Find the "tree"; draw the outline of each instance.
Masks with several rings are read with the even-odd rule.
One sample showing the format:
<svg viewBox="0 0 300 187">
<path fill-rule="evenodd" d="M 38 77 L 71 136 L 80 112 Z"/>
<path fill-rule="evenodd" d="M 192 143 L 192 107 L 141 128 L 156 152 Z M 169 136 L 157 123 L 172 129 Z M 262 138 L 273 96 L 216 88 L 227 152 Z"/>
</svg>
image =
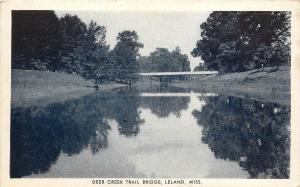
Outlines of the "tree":
<svg viewBox="0 0 300 187">
<path fill-rule="evenodd" d="M 194 68 L 194 71 L 206 71 L 207 69 L 206 65 L 204 63 L 200 63 L 199 65 Z"/>
<path fill-rule="evenodd" d="M 156 50 L 151 53 L 147 60 L 145 59 L 146 57 L 142 58 L 143 62 L 139 62 L 144 64 L 142 64 L 143 66 L 141 67 L 147 67 L 149 71 L 156 72 L 165 72 L 190 71 L 190 63 L 186 54 L 181 54 L 180 48 L 176 47 L 171 53 L 168 49 L 164 48 L 156 48 Z M 144 71 L 143 69 L 140 71 Z"/>
<path fill-rule="evenodd" d="M 84 42 L 83 48 L 84 54 L 81 54 L 85 57 L 85 61 L 82 62 L 82 66 L 84 70 L 84 72 L 82 72 L 82 76 L 89 79 L 97 79 L 98 68 L 104 65 L 107 60 L 107 55 L 109 47 L 106 44 L 105 37 L 106 39 L 106 31 L 105 27 L 97 25 L 97 23 L 93 21 L 91 21 L 88 27 L 86 38 Z"/>
<path fill-rule="evenodd" d="M 116 60 L 117 56 L 114 53 L 114 51 L 109 51 L 106 58 L 102 63 L 100 66 L 99 65 L 96 71 L 95 70 L 96 76 L 96 83 L 102 83 L 108 81 L 113 81 L 116 79 L 116 75 L 119 74 L 115 72 L 119 69 L 114 66 L 117 64 Z"/>
<path fill-rule="evenodd" d="M 137 80 L 137 73 L 139 69 L 137 60 L 139 56 L 139 49 L 143 47 L 143 44 L 139 42 L 139 37 L 135 31 L 126 30 L 118 34 L 117 39 L 117 44 L 112 51 L 109 52 L 109 47 L 106 43 L 106 30 L 104 26 L 99 26 L 96 22 L 92 21 L 87 25 L 83 22 L 75 15 L 66 14 L 63 18 L 58 19 L 53 11 L 13 11 L 13 19 L 12 64 L 13 68 L 26 69 L 60 71 L 71 73 L 76 73 L 87 79 L 94 79 L 96 82 L 113 81 L 117 80 L 125 83 L 131 84 Z"/>
<path fill-rule="evenodd" d="M 120 43 L 121 43 L 126 46 L 130 47 L 130 49 L 134 51 L 136 55 L 139 55 L 139 49 L 142 48 L 143 48 L 143 44 L 139 42 L 138 43 L 139 38 L 136 32 L 137 31 L 132 31 L 126 30 L 118 34 L 117 38 L 117 42 Z"/>
<path fill-rule="evenodd" d="M 126 30 L 118 34 L 117 39 L 117 43 L 113 50 L 111 56 L 110 57 L 111 62 L 110 63 L 114 64 L 113 69 L 114 67 L 114 79 L 125 83 L 131 84 L 137 80 L 137 73 L 139 69 L 137 59 L 139 55 L 139 49 L 143 47 L 143 44 L 138 41 L 139 39 L 137 33 L 134 31 L 130 31 Z"/>
<path fill-rule="evenodd" d="M 142 72 L 167 72 L 190 71 L 190 63 L 188 59 L 188 56 L 184 54 L 181 54 L 180 48 L 176 47 L 173 51 L 169 51 L 168 49 L 164 48 L 156 48 L 156 50 L 151 53 L 149 57 L 144 57 L 140 59 L 139 58 L 140 70 Z M 178 79 L 178 75 L 173 77 L 160 77 L 160 82 L 167 83 L 174 79 Z M 184 79 L 183 75 L 182 77 L 181 75 L 180 79 Z"/>
<path fill-rule="evenodd" d="M 261 67 L 262 64 L 269 66 L 277 66 L 285 63 L 289 64 L 290 54 L 289 50 L 290 40 L 290 12 L 272 12 L 268 11 L 262 12 L 221 12 L 217 11 L 210 14 L 206 22 L 202 23 L 200 26 L 202 39 L 199 40 L 192 52 L 193 57 L 199 56 L 203 59 L 206 66 L 209 70 L 217 70 L 224 73 L 229 72 L 243 71 Z"/>
<path fill-rule="evenodd" d="M 164 48 L 156 48 L 156 50 L 154 52 L 150 53 L 150 57 L 152 65 L 152 70 L 155 72 L 164 72 L 179 71 L 179 64 L 175 63 L 174 62 L 168 49 Z"/>
<path fill-rule="evenodd" d="M 105 41 L 106 33 L 105 27 L 97 25 L 97 23 L 93 21 L 90 22 L 88 26 L 79 19 L 76 15 L 74 16 L 67 14 L 63 17 L 58 19 L 53 11 L 13 11 L 12 47 L 12 64 L 13 68 L 25 69 L 61 71 L 80 74 L 85 78 L 92 79 L 96 79 L 97 71 L 100 66 L 104 65 L 107 60 L 108 46 Z"/>
<path fill-rule="evenodd" d="M 97 25 L 97 23 L 92 20 L 88 26 L 84 23 L 76 16 L 72 16 L 68 14 L 60 19 L 60 26 L 61 34 L 63 37 L 63 43 L 61 53 L 61 61 L 65 71 L 70 72 L 75 72 L 87 79 L 97 79 L 97 75 L 99 72 L 99 68 L 104 65 L 106 60 L 108 51 L 108 47 L 105 40 L 106 36 L 106 31 L 105 27 Z"/>
<path fill-rule="evenodd" d="M 70 73 L 73 72 L 79 73 L 82 71 L 81 62 L 84 58 L 80 58 L 80 56 L 83 52 L 82 50 L 85 39 L 86 41 L 87 28 L 86 24 L 81 21 L 75 14 L 75 16 L 69 15 L 71 14 L 66 14 L 64 17 L 60 18 L 59 23 L 60 33 L 62 37 L 62 42 L 60 54 L 61 65 L 64 70 Z"/>
<path fill-rule="evenodd" d="M 181 54 L 181 50 L 178 45 L 172 52 L 172 56 L 174 56 L 176 62 L 177 61 L 179 65 L 180 67 L 181 65 L 181 70 L 179 71 L 188 71 L 192 70 L 190 68 L 190 63 L 188 59 L 188 56 L 185 54 Z"/>
<path fill-rule="evenodd" d="M 151 60 L 150 60 L 149 56 L 141 56 L 138 60 L 139 67 L 139 71 L 142 72 L 151 72 L 152 70 L 151 64 Z"/>
<path fill-rule="evenodd" d="M 23 69 L 27 69 L 46 70 L 44 69 L 56 70 L 59 68 L 57 63 L 61 42 L 61 37 L 59 33 L 58 20 L 57 16 L 55 15 L 54 11 L 46 11 L 19 10 L 15 11 L 12 11 L 12 68 Z"/>
</svg>

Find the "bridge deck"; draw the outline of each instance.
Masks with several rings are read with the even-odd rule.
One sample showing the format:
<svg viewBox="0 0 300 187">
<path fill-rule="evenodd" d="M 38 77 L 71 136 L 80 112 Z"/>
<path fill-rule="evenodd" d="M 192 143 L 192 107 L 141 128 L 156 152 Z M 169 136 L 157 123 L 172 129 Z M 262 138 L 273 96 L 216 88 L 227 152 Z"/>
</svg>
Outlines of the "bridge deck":
<svg viewBox="0 0 300 187">
<path fill-rule="evenodd" d="M 138 73 L 139 75 L 144 76 L 164 76 L 181 75 L 203 75 L 218 74 L 218 71 L 195 71 L 193 72 L 156 72 L 142 73 Z"/>
</svg>

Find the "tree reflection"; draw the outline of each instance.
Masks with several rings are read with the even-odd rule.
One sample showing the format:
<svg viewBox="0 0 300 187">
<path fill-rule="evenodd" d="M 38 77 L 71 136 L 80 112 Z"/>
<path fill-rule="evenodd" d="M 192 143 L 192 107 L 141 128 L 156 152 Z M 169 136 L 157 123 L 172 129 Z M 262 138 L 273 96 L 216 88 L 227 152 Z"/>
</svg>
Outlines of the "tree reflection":
<svg viewBox="0 0 300 187">
<path fill-rule="evenodd" d="M 131 93 L 121 92 L 116 94 L 109 96 L 111 97 L 102 96 L 104 108 L 107 111 L 104 111 L 108 117 L 115 119 L 118 124 L 118 129 L 120 134 L 127 136 L 136 136 L 139 132 L 140 129 L 139 126 L 143 121 L 140 117 L 138 110 L 139 104 L 140 106 L 140 101 L 138 95 L 138 93 L 133 92 Z"/>
<path fill-rule="evenodd" d="M 139 93 L 136 89 L 124 87 L 118 91 L 107 93 L 103 93 L 97 94 L 95 100 L 100 101 L 99 105 L 101 106 L 98 110 L 102 112 L 107 118 L 115 119 L 118 124 L 118 130 L 121 135 L 129 136 L 136 136 L 139 132 L 139 125 L 144 122 L 140 117 L 138 110 L 140 103 Z"/>
<path fill-rule="evenodd" d="M 12 109 L 11 114 L 11 154 L 10 177 L 20 177 L 32 174 L 42 173 L 48 171 L 52 163 L 56 161 L 61 152 L 71 155 L 80 153 L 84 148 L 89 148 L 94 154 L 108 146 L 108 142 L 107 137 L 110 127 L 107 122 L 108 117 L 114 119 L 118 122 L 119 133 L 128 136 L 137 135 L 139 131 L 139 124 L 143 122 L 139 117 L 138 109 L 139 101 L 136 95 L 132 95 L 128 96 L 122 93 L 96 94 L 84 97 L 80 99 L 57 104 L 53 104 L 46 107 L 40 107 L 20 108 Z"/>
<path fill-rule="evenodd" d="M 270 103 L 264 103 L 232 97 L 224 98 L 206 98 L 206 104 L 201 111 L 194 110 L 193 114 L 198 120 L 198 124 L 203 127 L 203 133 L 202 142 L 206 143 L 213 152 L 217 158 L 235 161 L 239 161 L 240 166 L 248 171 L 251 177 L 255 178 L 260 177 L 285 178 L 289 178 L 289 167 L 290 133 L 288 129 L 290 117 L 290 110 L 289 108 Z"/>
<path fill-rule="evenodd" d="M 149 108 L 153 114 L 154 114 L 159 117 L 167 117 L 172 113 L 176 115 L 178 117 L 180 117 L 180 113 L 182 110 L 186 110 L 190 101 L 190 98 L 188 97 L 143 97 L 142 100 L 141 106 L 144 108 Z"/>
</svg>

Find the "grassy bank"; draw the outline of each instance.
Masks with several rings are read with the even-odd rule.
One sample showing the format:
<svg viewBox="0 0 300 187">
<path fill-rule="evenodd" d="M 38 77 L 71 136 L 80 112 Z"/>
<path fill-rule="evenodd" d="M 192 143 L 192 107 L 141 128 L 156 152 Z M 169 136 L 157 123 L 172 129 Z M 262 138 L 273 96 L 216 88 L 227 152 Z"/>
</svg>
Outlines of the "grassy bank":
<svg viewBox="0 0 300 187">
<path fill-rule="evenodd" d="M 95 92 L 94 83 L 93 81 L 84 79 L 78 75 L 74 74 L 69 74 L 53 72 L 46 72 L 30 70 L 14 70 L 13 68 L 11 76 L 11 86 L 12 84 L 11 96 L 12 100 L 11 101 L 12 107 L 26 107 L 36 105 L 45 105 L 66 100 L 78 98 L 82 96 L 90 94 Z M 100 85 L 100 91 L 105 91 L 120 87 L 125 85 L 114 83 L 112 84 Z"/>
<path fill-rule="evenodd" d="M 243 97 L 247 97 L 252 98 L 258 100 L 264 100 L 281 104 L 288 105 L 290 104 L 290 67 L 286 66 L 281 66 L 278 71 L 271 72 L 271 68 L 265 68 L 264 71 L 260 70 L 254 70 L 245 72 L 237 73 L 230 73 L 223 75 L 213 75 L 204 77 L 198 80 L 187 81 L 178 83 L 175 82 L 171 85 L 182 88 L 188 88 L 197 91 L 203 91 L 216 92 L 222 94 Z"/>
<path fill-rule="evenodd" d="M 238 73 L 231 73 L 223 75 L 216 75 L 206 76 L 197 80 L 176 82 L 176 81 L 171 84 L 174 87 L 185 89 L 189 89 L 200 92 L 213 92 L 221 94 L 242 97 L 246 97 L 258 100 L 268 101 L 286 105 L 290 105 L 290 67 L 286 66 L 281 66 L 278 71 L 272 72 L 270 68 L 266 68 L 264 71 L 256 70 Z M 12 70 L 12 107 L 26 107 L 36 105 L 45 105 L 70 99 L 74 99 L 95 92 L 94 82 L 90 80 L 86 80 L 75 74 L 70 74 L 51 72 L 45 72 L 29 70 Z M 111 83 L 99 86 L 99 91 L 107 91 L 127 85 L 115 83 Z M 158 81 L 153 81 L 150 85 L 149 81 L 142 83 L 138 82 L 137 86 L 148 90 L 153 87 L 159 87 Z"/>
</svg>

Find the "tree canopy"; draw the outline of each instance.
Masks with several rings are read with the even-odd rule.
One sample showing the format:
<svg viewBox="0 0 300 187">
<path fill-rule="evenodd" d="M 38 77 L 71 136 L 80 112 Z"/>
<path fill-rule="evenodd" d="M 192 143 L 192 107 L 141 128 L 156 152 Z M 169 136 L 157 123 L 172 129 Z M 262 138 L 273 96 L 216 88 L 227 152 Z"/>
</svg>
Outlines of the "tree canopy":
<svg viewBox="0 0 300 187">
<path fill-rule="evenodd" d="M 156 50 L 151 53 L 149 57 L 142 57 L 139 59 L 140 69 L 141 72 L 169 72 L 186 71 L 190 71 L 190 63 L 188 59 L 188 56 L 184 54 L 181 54 L 180 48 L 176 47 L 173 51 L 169 51 L 168 49 L 164 48 L 156 48 Z"/>
<path fill-rule="evenodd" d="M 105 63 L 107 57 L 107 53 L 109 48 L 105 40 L 106 35 L 106 31 L 105 27 L 97 25 L 97 22 L 91 21 L 87 27 L 77 16 L 72 16 L 68 14 L 66 16 L 60 19 L 61 27 L 60 32 L 63 37 L 62 43 L 61 58 L 60 60 L 62 64 L 61 66 L 64 71 L 71 72 L 75 72 L 81 75 L 85 78 L 95 78 L 98 67 Z"/>
<path fill-rule="evenodd" d="M 207 69 L 212 70 L 217 70 L 221 72 L 229 72 L 244 71 L 259 68 L 262 66 L 275 66 L 277 67 L 282 64 L 290 64 L 290 12 L 269 11 L 257 12 L 250 12 L 244 11 L 234 12 L 230 11 L 226 12 L 215 11 L 209 15 L 208 20 L 200 25 L 201 31 L 201 39 L 197 43 L 195 48 L 193 49 L 192 54 L 195 57 L 199 56 L 202 58 Z"/>
<path fill-rule="evenodd" d="M 143 47 L 143 44 L 139 42 L 138 34 L 134 31 L 126 30 L 118 34 L 117 39 L 117 43 L 113 50 L 109 52 L 107 61 L 105 65 L 99 67 L 98 71 L 98 80 L 102 80 L 102 81 L 107 79 L 112 80 L 116 80 L 124 83 L 131 84 L 137 80 L 137 74 L 139 70 L 137 59 L 139 56 L 139 49 Z"/>
<path fill-rule="evenodd" d="M 80 75 L 87 79 L 94 79 L 98 82 L 109 81 L 113 80 L 122 81 L 130 84 L 137 79 L 137 73 L 139 69 L 137 59 L 139 56 L 139 49 L 143 47 L 143 44 L 139 42 L 138 34 L 134 31 L 125 30 L 119 33 L 116 39 L 118 44 L 109 52 L 109 47 L 106 43 L 106 28 L 91 20 L 88 25 L 83 22 L 75 15 L 67 14 L 59 19 L 53 11 L 13 11 L 12 16 L 12 68 L 19 69 L 26 69 L 48 71 L 60 71 L 70 73 L 75 73 Z"/>
<path fill-rule="evenodd" d="M 59 34 L 59 21 L 57 17 L 53 11 L 27 11 L 12 11 L 12 68 L 25 69 L 39 69 L 43 70 L 48 69 L 55 70 L 57 67 L 56 63 L 59 57 L 59 53 L 61 42 L 61 37 Z"/>
</svg>

